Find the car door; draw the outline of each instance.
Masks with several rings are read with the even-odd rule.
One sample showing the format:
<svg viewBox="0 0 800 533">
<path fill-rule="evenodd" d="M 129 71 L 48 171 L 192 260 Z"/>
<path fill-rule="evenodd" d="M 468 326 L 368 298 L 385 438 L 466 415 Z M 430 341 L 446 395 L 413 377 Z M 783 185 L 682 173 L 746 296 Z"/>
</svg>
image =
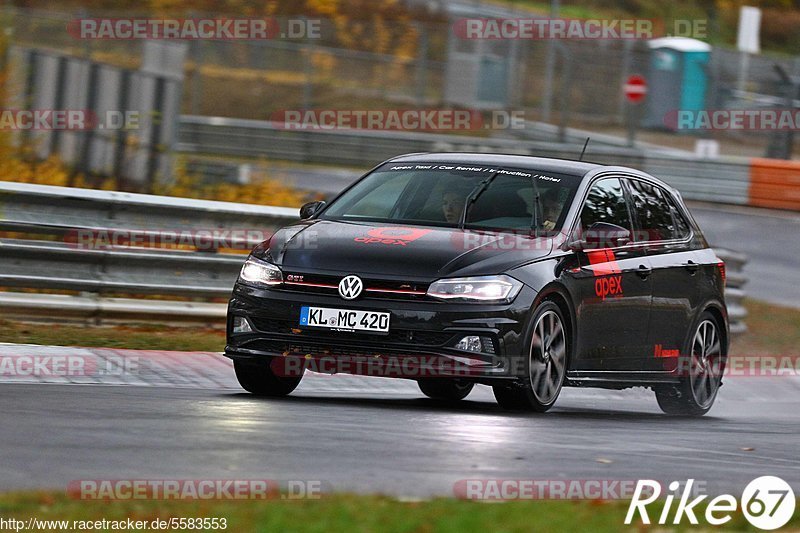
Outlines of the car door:
<svg viewBox="0 0 800 533">
<path fill-rule="evenodd" d="M 578 328 L 576 370 L 629 370 L 634 369 L 647 335 L 651 295 L 650 264 L 643 248 L 636 243 L 601 239 L 599 246 L 587 246 L 576 252 L 580 268 L 571 270 L 577 293 L 576 309 Z M 602 177 L 592 184 L 583 203 L 576 229 L 581 239 L 592 225 L 598 223 L 613 224 L 632 232 L 633 228 L 627 196 L 619 177 Z"/>
<path fill-rule="evenodd" d="M 700 260 L 693 245 L 690 227 L 668 190 L 644 180 L 631 178 L 626 181 L 632 200 L 636 241 L 644 246 L 652 267 L 652 302 L 647 349 L 642 352 L 641 370 L 656 371 L 670 369 L 681 351 L 694 314 L 696 297 L 703 293 L 701 286 Z"/>
</svg>

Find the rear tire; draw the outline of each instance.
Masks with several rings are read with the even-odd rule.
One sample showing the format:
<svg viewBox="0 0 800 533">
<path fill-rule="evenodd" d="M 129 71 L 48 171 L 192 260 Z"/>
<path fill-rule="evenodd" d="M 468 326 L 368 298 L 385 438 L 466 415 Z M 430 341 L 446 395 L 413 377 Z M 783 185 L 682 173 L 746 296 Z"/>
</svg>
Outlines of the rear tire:
<svg viewBox="0 0 800 533">
<path fill-rule="evenodd" d="M 493 387 L 495 397 L 499 405 L 505 409 L 544 412 L 550 409 L 558 398 L 565 379 L 570 350 L 569 334 L 560 308 L 553 301 L 545 301 L 538 306 L 534 312 L 531 331 L 529 335 L 528 353 L 525 366 L 526 376 L 512 385 L 497 385 Z"/>
<path fill-rule="evenodd" d="M 288 377 L 276 375 L 270 365 L 272 358 L 261 361 L 250 361 L 234 360 L 234 368 L 237 379 L 243 389 L 257 396 L 278 397 L 289 395 L 299 384 L 303 375 Z"/>
<path fill-rule="evenodd" d="M 680 382 L 676 384 L 660 385 L 654 389 L 658 404 L 664 413 L 675 416 L 698 417 L 707 413 L 713 405 L 719 389 L 727 358 L 723 336 L 717 319 L 710 312 L 703 312 L 689 341 L 689 345 L 683 353 L 689 355 L 681 356 L 679 362 Z"/>
<path fill-rule="evenodd" d="M 433 399 L 447 401 L 459 401 L 465 398 L 473 389 L 474 383 L 452 378 L 432 378 L 428 379 L 422 379 L 418 381 L 418 385 L 423 394 Z"/>
</svg>

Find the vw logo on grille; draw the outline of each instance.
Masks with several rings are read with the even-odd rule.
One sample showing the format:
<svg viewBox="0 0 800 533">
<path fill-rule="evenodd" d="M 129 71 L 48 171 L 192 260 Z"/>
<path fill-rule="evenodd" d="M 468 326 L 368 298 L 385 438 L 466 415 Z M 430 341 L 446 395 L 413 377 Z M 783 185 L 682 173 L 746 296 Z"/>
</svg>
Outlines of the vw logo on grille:
<svg viewBox="0 0 800 533">
<path fill-rule="evenodd" d="M 363 289 L 363 281 L 357 276 L 351 275 L 343 278 L 338 285 L 338 290 L 341 297 L 346 300 L 352 300 L 358 297 L 361 293 Z"/>
</svg>

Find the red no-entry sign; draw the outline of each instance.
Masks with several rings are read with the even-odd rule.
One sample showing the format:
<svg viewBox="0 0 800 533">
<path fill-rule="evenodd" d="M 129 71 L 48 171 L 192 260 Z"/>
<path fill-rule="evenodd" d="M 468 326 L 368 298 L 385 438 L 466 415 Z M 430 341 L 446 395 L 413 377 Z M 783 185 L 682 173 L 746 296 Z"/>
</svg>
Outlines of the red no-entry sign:
<svg viewBox="0 0 800 533">
<path fill-rule="evenodd" d="M 645 80 L 642 76 L 636 75 L 631 75 L 624 84 L 623 89 L 625 95 L 628 100 L 633 103 L 638 103 L 645 99 L 647 91 L 647 85 Z"/>
</svg>

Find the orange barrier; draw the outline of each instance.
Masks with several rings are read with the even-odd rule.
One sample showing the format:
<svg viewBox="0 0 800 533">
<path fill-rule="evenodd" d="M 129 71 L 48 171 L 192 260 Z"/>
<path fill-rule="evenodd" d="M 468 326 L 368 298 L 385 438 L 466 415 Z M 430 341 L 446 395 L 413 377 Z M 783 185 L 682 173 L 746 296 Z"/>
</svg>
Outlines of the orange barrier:
<svg viewBox="0 0 800 533">
<path fill-rule="evenodd" d="M 800 211 L 800 162 L 771 159 L 752 158 L 750 167 L 749 205 L 761 207 L 794 210 Z"/>
</svg>

